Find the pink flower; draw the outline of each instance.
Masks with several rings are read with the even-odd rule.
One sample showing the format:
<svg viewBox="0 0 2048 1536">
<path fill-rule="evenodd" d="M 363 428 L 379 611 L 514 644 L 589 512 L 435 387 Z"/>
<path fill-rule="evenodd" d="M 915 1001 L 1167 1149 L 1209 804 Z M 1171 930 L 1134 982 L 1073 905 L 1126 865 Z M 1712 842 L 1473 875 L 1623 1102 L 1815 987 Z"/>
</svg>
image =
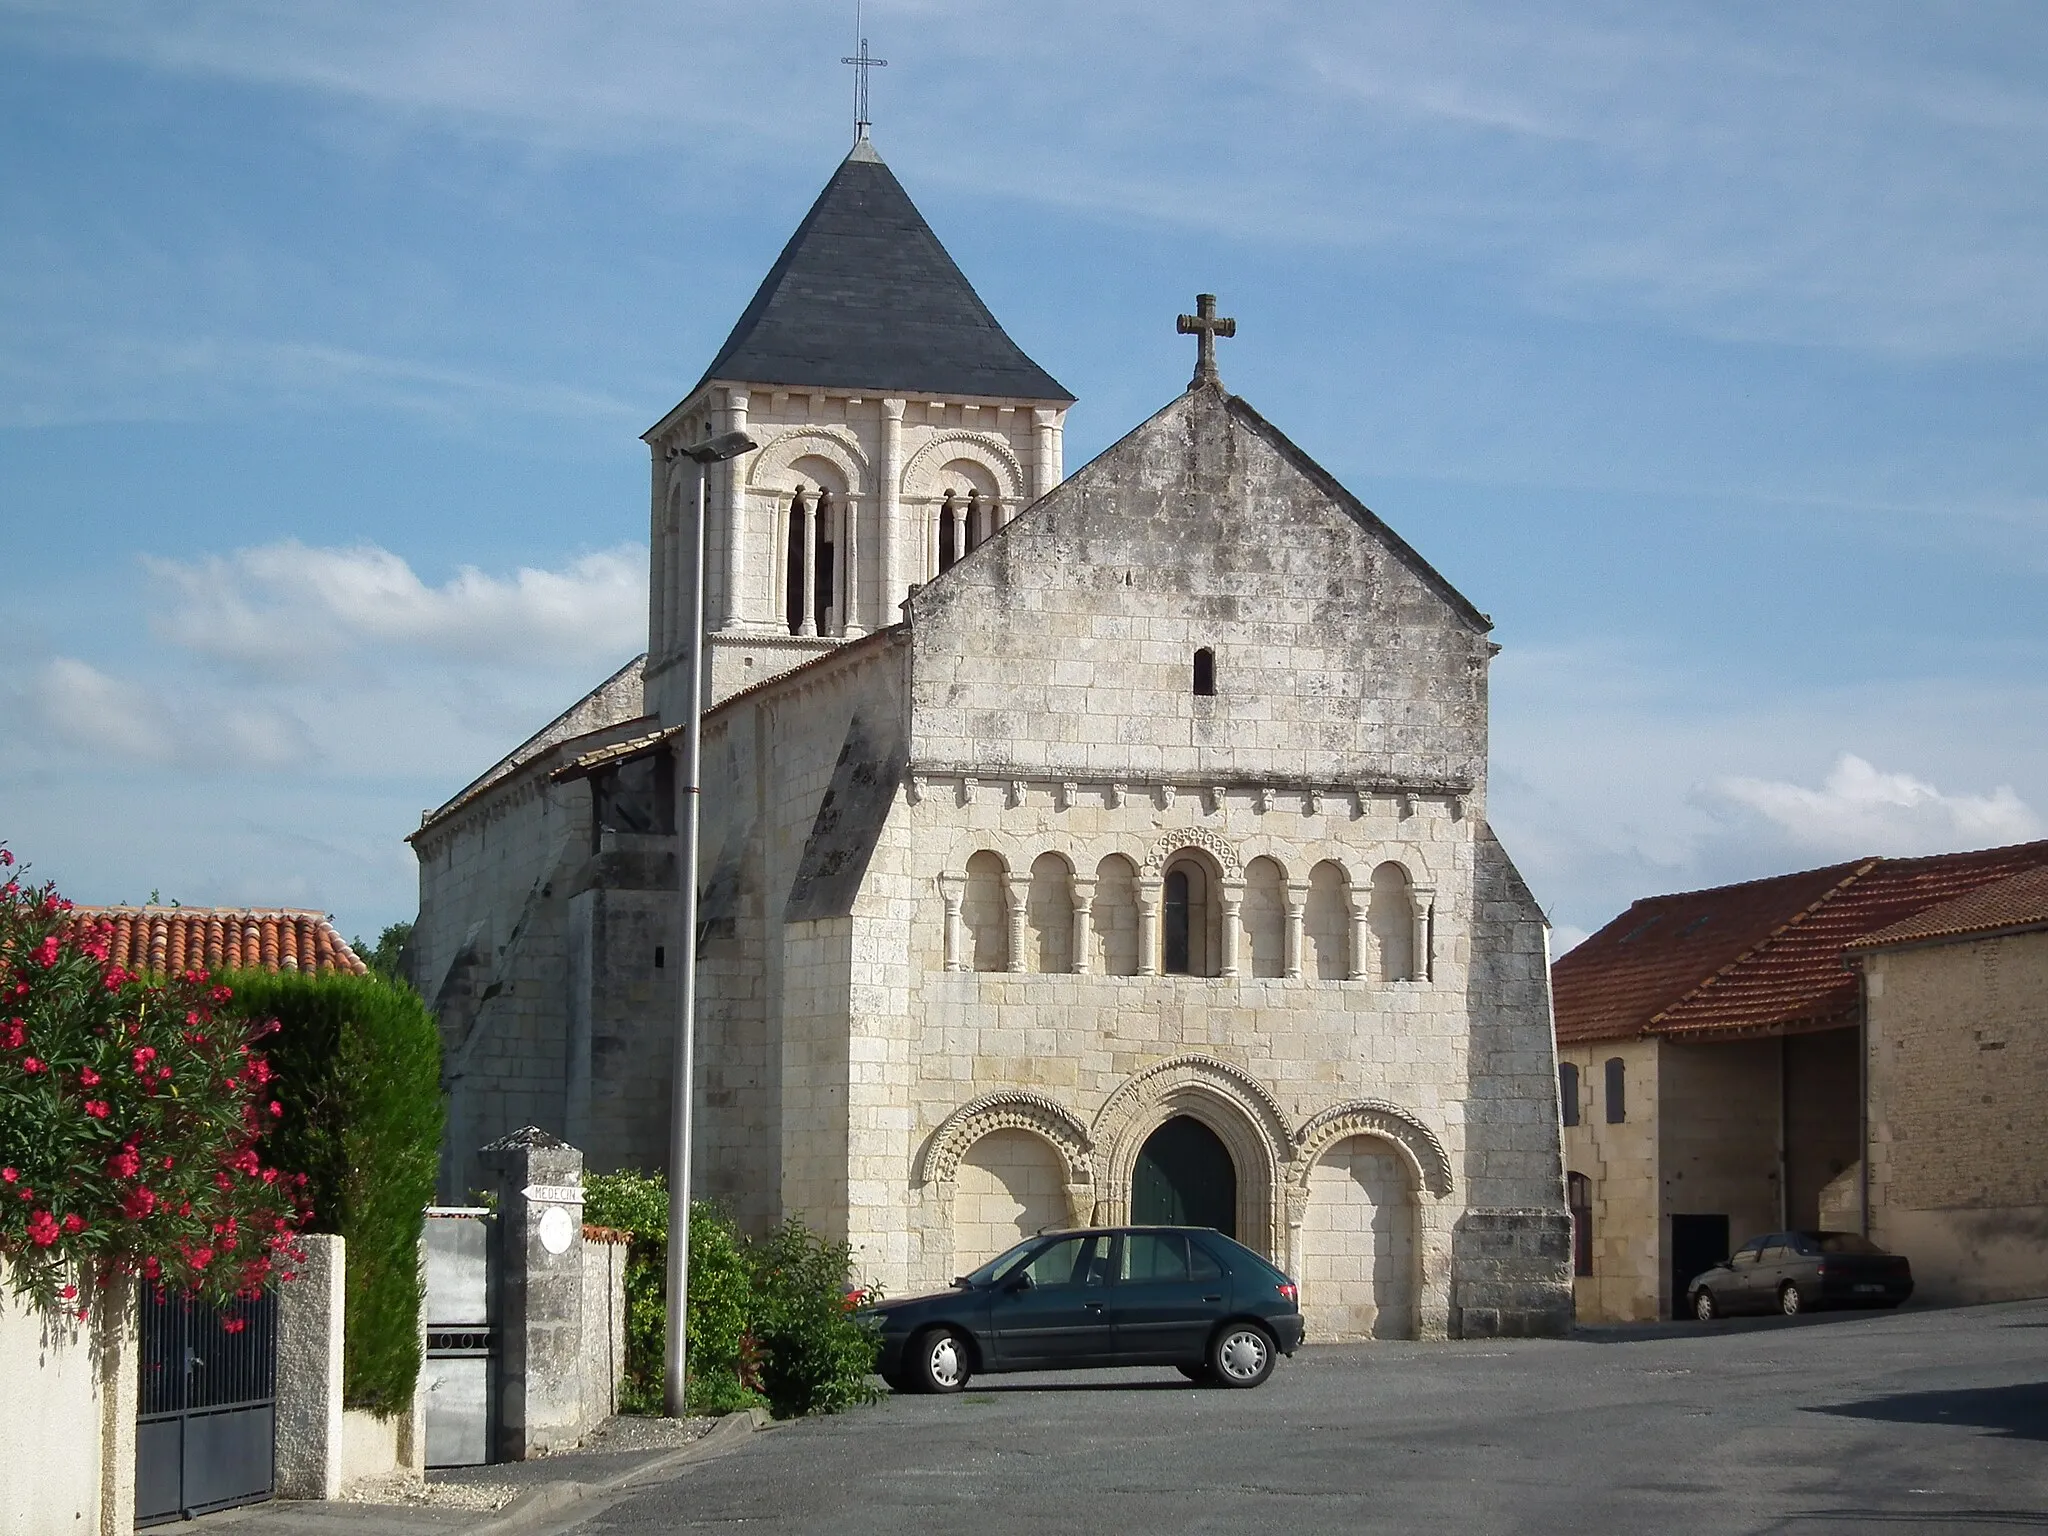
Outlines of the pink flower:
<svg viewBox="0 0 2048 1536">
<path fill-rule="evenodd" d="M 121 1205 L 122 1213 L 131 1220 L 142 1220 L 152 1214 L 158 1202 L 156 1194 L 145 1187 L 137 1186 L 124 1197 Z"/>
<path fill-rule="evenodd" d="M 231 1334 L 239 1333 L 246 1328 L 246 1320 L 238 1317 L 224 1320 L 222 1326 L 224 1332 Z"/>
<path fill-rule="evenodd" d="M 12 852 L 0 845 L 0 867 L 11 867 L 15 862 L 15 857 Z"/>
<path fill-rule="evenodd" d="M 151 1046 L 140 1046 L 133 1053 L 133 1062 L 135 1071 L 139 1074 L 147 1073 L 148 1064 L 156 1058 L 158 1052 Z"/>
<path fill-rule="evenodd" d="M 19 1177 L 18 1170 L 11 1166 L 0 1168 L 0 1181 L 10 1184 L 16 1183 Z"/>
<path fill-rule="evenodd" d="M 25 1021 L 18 1016 L 0 1023 L 0 1049 L 18 1049 L 25 1043 L 26 1033 Z"/>
<path fill-rule="evenodd" d="M 24 1059 L 22 1066 L 23 1071 L 30 1075 L 36 1075 L 47 1070 L 46 1064 L 37 1058 L 31 1056 Z"/>
<path fill-rule="evenodd" d="M 100 1074 L 88 1067 L 80 1070 L 79 1079 L 81 1086 L 90 1087 L 98 1085 L 101 1080 Z"/>
<path fill-rule="evenodd" d="M 45 968 L 53 966 L 58 958 L 60 947 L 56 935 L 49 935 L 35 950 L 31 958 L 37 964 Z"/>
<path fill-rule="evenodd" d="M 281 1117 L 283 1113 L 283 1109 L 280 1101 L 272 1100 L 268 1106 L 270 1114 L 275 1117 Z"/>
<path fill-rule="evenodd" d="M 32 1243 L 40 1247 L 50 1247 L 59 1239 L 59 1224 L 48 1210 L 39 1209 L 32 1212 L 27 1222 L 27 1236 Z"/>
<path fill-rule="evenodd" d="M 110 1107 L 107 1101 L 89 1100 L 84 1102 L 83 1107 L 86 1114 L 91 1117 L 104 1120 L 109 1116 Z"/>
<path fill-rule="evenodd" d="M 69 1301 L 75 1298 L 77 1294 L 77 1288 L 75 1284 L 67 1284 L 58 1292 L 60 1299 Z"/>
<path fill-rule="evenodd" d="M 62 1227 L 66 1233 L 75 1234 L 83 1230 L 86 1224 L 82 1218 L 75 1213 L 69 1213 L 62 1219 Z"/>
</svg>

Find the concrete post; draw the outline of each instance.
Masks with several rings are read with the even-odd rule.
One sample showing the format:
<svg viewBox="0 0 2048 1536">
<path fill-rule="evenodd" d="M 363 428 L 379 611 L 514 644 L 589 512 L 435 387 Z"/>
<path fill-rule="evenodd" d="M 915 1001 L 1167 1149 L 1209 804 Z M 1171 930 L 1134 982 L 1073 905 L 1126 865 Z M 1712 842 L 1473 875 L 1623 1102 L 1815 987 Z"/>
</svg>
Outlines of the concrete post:
<svg viewBox="0 0 2048 1536">
<path fill-rule="evenodd" d="M 497 1460 L 523 1460 L 575 1446 L 584 1431 L 582 1366 L 583 1298 L 582 1153 L 541 1129 L 529 1126 L 482 1148 L 483 1163 L 496 1177 L 499 1200 L 498 1240 L 499 1398 Z"/>
<path fill-rule="evenodd" d="M 275 1487 L 280 1498 L 330 1501 L 340 1496 L 343 1470 L 343 1369 L 346 1257 L 345 1238 L 330 1234 L 306 1234 L 297 1239 L 307 1253 L 293 1280 L 279 1286 L 279 1331 L 275 1419 Z"/>
</svg>

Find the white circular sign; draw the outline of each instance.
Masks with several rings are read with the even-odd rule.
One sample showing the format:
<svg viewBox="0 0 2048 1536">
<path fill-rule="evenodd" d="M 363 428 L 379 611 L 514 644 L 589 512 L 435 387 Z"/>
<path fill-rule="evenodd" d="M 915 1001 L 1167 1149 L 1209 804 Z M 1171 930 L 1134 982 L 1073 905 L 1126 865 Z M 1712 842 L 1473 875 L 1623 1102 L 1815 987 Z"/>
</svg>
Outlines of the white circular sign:
<svg viewBox="0 0 2048 1536">
<path fill-rule="evenodd" d="M 561 1206 L 551 1206 L 541 1214 L 538 1224 L 538 1235 L 542 1246 L 548 1253 L 558 1255 L 565 1253 L 571 1245 L 574 1235 L 573 1223 L 569 1212 Z"/>
</svg>

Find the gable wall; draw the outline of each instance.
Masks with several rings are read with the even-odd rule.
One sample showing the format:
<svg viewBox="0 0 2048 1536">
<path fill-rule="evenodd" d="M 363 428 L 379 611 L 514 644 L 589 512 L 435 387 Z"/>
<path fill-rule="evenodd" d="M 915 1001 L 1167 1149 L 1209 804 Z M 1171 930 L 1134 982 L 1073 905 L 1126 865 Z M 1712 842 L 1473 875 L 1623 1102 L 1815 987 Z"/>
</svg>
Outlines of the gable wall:
<svg viewBox="0 0 2048 1536">
<path fill-rule="evenodd" d="M 919 763 L 1042 769 L 1054 774 L 1279 776 L 1336 783 L 1382 780 L 1461 780 L 1482 795 L 1486 752 L 1486 638 L 1443 594 L 1211 392 L 1187 395 L 1058 489 L 913 601 L 915 758 Z M 1217 696 L 1202 700 L 1191 694 L 1192 655 L 1202 645 L 1216 652 Z"/>
</svg>

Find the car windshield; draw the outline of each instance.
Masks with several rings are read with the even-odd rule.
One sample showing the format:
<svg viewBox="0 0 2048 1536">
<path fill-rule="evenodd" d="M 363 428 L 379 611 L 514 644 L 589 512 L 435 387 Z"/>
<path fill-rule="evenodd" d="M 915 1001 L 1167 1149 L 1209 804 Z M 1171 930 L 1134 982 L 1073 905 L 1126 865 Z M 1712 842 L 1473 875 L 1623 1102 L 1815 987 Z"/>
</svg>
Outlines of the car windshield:
<svg viewBox="0 0 2048 1536">
<path fill-rule="evenodd" d="M 1858 1234 L 1839 1232 L 1825 1232 L 1812 1235 L 1822 1254 L 1860 1255 L 1882 1255 L 1885 1251 Z"/>
<path fill-rule="evenodd" d="M 1035 1236 L 1014 1246 L 962 1277 L 971 1286 L 981 1286 L 994 1283 L 1005 1276 L 1016 1263 L 1046 1242 L 1045 1237 Z"/>
</svg>

